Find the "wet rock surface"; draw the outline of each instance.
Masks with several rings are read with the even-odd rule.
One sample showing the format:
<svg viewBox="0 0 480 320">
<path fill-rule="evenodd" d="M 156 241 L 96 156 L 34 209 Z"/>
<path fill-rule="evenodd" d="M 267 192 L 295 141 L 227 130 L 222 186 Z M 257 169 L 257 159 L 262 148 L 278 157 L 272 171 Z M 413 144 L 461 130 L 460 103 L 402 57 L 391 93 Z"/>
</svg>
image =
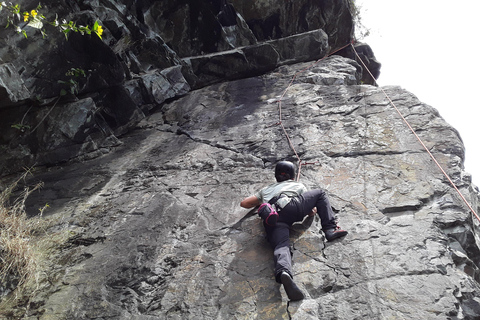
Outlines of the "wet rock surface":
<svg viewBox="0 0 480 320">
<path fill-rule="evenodd" d="M 155 113 L 139 122 L 134 131 L 124 136 L 115 151 L 92 160 L 67 166 L 46 168 L 32 179 L 45 181 L 45 187 L 28 201 L 32 214 L 41 203 L 50 203 L 49 216 L 58 218 L 58 227 L 70 230 L 74 236 L 52 265 L 50 282 L 41 283 L 41 289 L 32 300 L 28 319 L 424 319 L 476 319 L 480 316 L 478 274 L 478 223 L 385 98 L 380 88 L 360 84 L 361 70 L 354 60 L 333 56 L 314 65 L 308 63 L 282 67 L 260 76 L 216 84 L 192 91 L 179 98 L 165 103 Z M 302 70 L 282 99 L 282 121 L 300 157 L 311 165 L 302 166 L 300 180 L 310 188 L 322 187 L 328 191 L 340 225 L 350 233 L 345 238 L 326 243 L 318 219 L 307 219 L 292 230 L 295 280 L 308 296 L 301 302 L 288 302 L 282 287 L 274 281 L 272 255 L 258 217 L 238 205 L 242 199 L 273 180 L 273 163 L 283 159 L 296 160 L 278 121 L 278 100 L 295 74 Z M 447 124 L 434 109 L 399 87 L 384 87 L 386 92 L 469 200 L 476 206 L 478 197 L 463 167 L 463 146 L 457 131 Z"/>
</svg>

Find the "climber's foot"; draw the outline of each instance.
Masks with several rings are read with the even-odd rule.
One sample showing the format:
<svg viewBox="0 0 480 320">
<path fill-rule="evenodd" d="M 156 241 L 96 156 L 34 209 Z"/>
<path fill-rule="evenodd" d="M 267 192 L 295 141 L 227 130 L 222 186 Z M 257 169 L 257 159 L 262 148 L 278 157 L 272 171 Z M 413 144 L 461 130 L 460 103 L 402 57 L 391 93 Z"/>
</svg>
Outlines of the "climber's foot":
<svg viewBox="0 0 480 320">
<path fill-rule="evenodd" d="M 281 282 L 283 285 L 289 300 L 294 301 L 298 301 L 304 299 L 305 297 L 303 293 L 298 287 L 295 283 L 292 278 L 288 273 L 283 271 L 280 278 L 281 278 Z"/>
</svg>

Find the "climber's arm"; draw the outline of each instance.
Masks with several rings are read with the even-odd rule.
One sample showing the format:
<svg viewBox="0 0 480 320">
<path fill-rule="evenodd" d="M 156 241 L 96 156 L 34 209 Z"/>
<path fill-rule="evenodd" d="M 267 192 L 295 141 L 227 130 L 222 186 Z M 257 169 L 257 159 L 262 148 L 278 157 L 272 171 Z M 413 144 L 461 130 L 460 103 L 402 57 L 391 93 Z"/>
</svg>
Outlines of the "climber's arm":
<svg viewBox="0 0 480 320">
<path fill-rule="evenodd" d="M 253 195 L 246 198 L 241 201 L 240 206 L 244 208 L 252 208 L 258 205 L 260 205 L 260 200 L 254 195 Z"/>
</svg>

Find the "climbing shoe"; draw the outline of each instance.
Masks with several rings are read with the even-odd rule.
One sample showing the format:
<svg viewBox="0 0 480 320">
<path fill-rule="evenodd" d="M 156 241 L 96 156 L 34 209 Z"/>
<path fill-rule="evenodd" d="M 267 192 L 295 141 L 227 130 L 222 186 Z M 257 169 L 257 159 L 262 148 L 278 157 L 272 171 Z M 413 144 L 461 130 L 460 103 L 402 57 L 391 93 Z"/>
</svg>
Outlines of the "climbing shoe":
<svg viewBox="0 0 480 320">
<path fill-rule="evenodd" d="M 328 241 L 332 241 L 336 239 L 347 235 L 348 233 L 347 231 L 343 230 L 338 226 L 336 228 L 332 229 L 325 230 L 324 233 L 327 240 Z"/>
<path fill-rule="evenodd" d="M 280 278 L 286 293 L 290 301 L 298 301 L 304 299 L 305 297 L 303 293 L 298 287 L 295 283 L 292 278 L 288 273 L 283 271 Z"/>
</svg>

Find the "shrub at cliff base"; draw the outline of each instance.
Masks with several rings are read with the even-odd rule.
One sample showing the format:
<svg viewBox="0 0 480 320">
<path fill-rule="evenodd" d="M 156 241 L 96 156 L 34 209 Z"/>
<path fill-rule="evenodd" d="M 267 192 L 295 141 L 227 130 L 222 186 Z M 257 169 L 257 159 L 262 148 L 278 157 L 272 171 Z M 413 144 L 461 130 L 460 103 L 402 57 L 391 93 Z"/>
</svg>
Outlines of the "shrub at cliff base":
<svg viewBox="0 0 480 320">
<path fill-rule="evenodd" d="M 43 212 L 49 205 L 42 207 L 38 216 L 29 218 L 25 210 L 25 201 L 30 194 L 41 187 L 41 183 L 31 187 L 25 187 L 22 193 L 15 200 L 11 201 L 12 196 L 21 181 L 25 178 L 26 174 L 4 189 L 0 194 L 0 310 L 0 315 L 7 311 L 9 305 L 18 303 L 25 298 L 21 295 L 29 291 L 28 297 L 37 289 L 40 282 L 45 275 L 46 259 L 52 249 L 60 247 L 58 235 L 47 234 L 47 227 L 52 224 L 42 217 Z"/>
</svg>

